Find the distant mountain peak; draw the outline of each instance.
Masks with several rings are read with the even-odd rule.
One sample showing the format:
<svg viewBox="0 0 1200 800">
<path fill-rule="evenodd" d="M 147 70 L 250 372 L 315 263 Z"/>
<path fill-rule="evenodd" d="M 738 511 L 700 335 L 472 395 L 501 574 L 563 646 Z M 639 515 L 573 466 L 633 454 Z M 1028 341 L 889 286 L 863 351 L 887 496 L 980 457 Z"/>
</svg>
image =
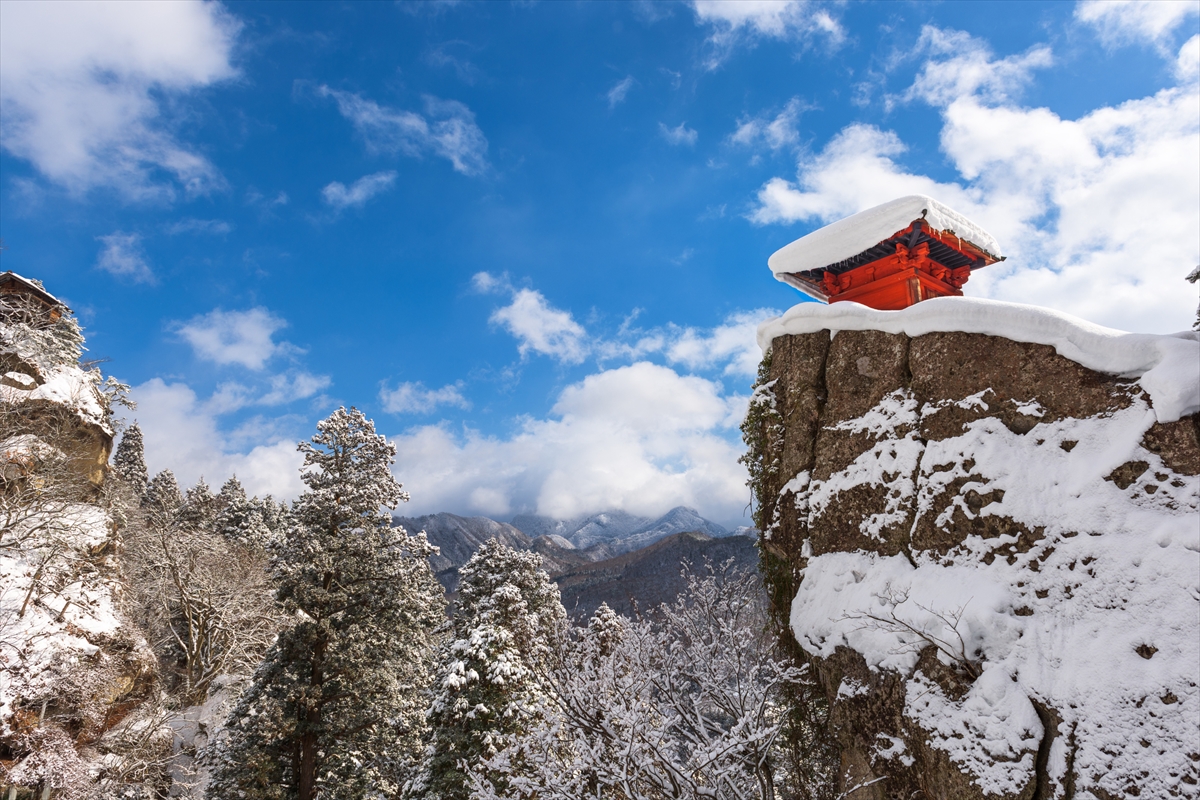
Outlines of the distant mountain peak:
<svg viewBox="0 0 1200 800">
<path fill-rule="evenodd" d="M 533 539 L 542 536 L 558 536 L 570 543 L 575 549 L 583 550 L 607 543 L 614 553 L 628 552 L 643 547 L 673 534 L 691 531 L 699 531 L 715 538 L 729 536 L 730 532 L 722 526 L 703 517 L 696 509 L 686 506 L 677 506 L 656 519 L 637 516 L 622 510 L 607 510 L 569 520 L 558 520 L 545 516 L 526 514 L 514 516 L 511 524 Z"/>
</svg>

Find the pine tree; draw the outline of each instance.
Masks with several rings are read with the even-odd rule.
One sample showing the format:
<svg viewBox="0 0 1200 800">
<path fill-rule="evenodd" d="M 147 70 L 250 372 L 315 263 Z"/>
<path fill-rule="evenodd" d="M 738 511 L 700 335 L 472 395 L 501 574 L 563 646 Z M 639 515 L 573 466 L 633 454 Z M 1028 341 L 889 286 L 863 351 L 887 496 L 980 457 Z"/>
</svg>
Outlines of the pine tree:
<svg viewBox="0 0 1200 800">
<path fill-rule="evenodd" d="M 271 495 L 267 495 L 261 499 L 257 497 L 251 498 L 251 502 L 258 510 L 264 525 L 272 540 L 281 539 L 292 523 L 292 514 L 285 502 L 275 502 Z"/>
<path fill-rule="evenodd" d="M 435 551 L 422 534 L 412 535 L 392 526 L 388 510 L 407 497 L 388 469 L 396 450 L 358 410 L 342 408 L 318 425 L 318 434 L 299 447 L 306 461 L 302 479 L 309 489 L 296 501 L 294 523 L 277 549 L 273 564 L 279 587 L 275 598 L 294 622 L 282 632 L 234 709 L 207 794 L 209 800 L 279 798 L 346 800 L 395 794 L 410 762 L 419 754 L 436 628 L 443 618 L 441 591 L 426 558 Z"/>
<path fill-rule="evenodd" d="M 493 539 L 483 544 L 460 572 L 460 597 L 455 619 L 453 640 L 442 650 L 435 698 L 429 714 L 433 735 L 420 771 L 408 788 L 406 795 L 424 800 L 463 800 L 470 796 L 469 772 L 525 731 L 545 700 L 543 679 L 554 651 L 553 643 L 562 630 L 566 618 L 558 590 L 541 568 L 541 557 L 534 553 L 511 550 Z"/>
<path fill-rule="evenodd" d="M 142 431 L 136 421 L 125 430 L 118 445 L 112 462 L 113 470 L 133 490 L 135 498 L 144 495 L 148 481 L 148 473 L 144 457 L 144 445 Z"/>
<path fill-rule="evenodd" d="M 265 548 L 273 538 L 273 532 L 267 527 L 264 517 L 265 504 L 257 499 L 248 498 L 244 489 L 235 475 L 225 483 L 218 496 L 221 509 L 214 523 L 215 529 L 227 540 L 236 544 L 254 547 Z"/>
<path fill-rule="evenodd" d="M 172 514 L 178 511 L 183 503 L 183 497 L 177 481 L 172 471 L 167 469 L 156 474 L 147 484 L 142 503 L 143 507 L 164 514 Z"/>
<path fill-rule="evenodd" d="M 214 494 L 201 476 L 196 485 L 185 492 L 180 510 L 180 521 L 185 527 L 195 531 L 210 532 L 213 528 L 220 509 L 218 496 Z"/>
</svg>

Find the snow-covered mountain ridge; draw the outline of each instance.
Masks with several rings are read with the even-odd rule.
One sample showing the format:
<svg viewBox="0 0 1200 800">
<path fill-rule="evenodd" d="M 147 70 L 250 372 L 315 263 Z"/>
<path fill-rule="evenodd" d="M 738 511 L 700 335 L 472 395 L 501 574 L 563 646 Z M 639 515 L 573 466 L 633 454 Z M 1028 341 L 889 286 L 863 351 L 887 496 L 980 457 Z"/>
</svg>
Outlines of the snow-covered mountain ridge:
<svg viewBox="0 0 1200 800">
<path fill-rule="evenodd" d="M 700 531 L 716 538 L 731 535 L 726 528 L 703 517 L 694 509 L 678 506 L 657 519 L 638 516 L 619 510 L 608 511 L 568 520 L 558 520 L 543 516 L 524 514 L 513 517 L 512 525 L 533 538 L 544 535 L 556 535 L 568 540 L 575 548 L 586 549 L 602 543 L 608 545 L 614 555 L 644 547 L 667 536 L 683 532 Z"/>
<path fill-rule="evenodd" d="M 445 512 L 417 517 L 395 517 L 393 521 L 412 532 L 425 531 L 430 542 L 441 551 L 430 559 L 433 569 L 450 591 L 457 585 L 457 568 L 465 564 L 481 544 L 492 538 L 511 548 L 538 552 L 543 558 L 545 568 L 552 576 L 581 565 L 602 561 L 644 548 L 675 534 L 697 531 L 714 538 L 751 533 L 748 528 L 732 532 L 700 516 L 694 509 L 678 506 L 657 519 L 636 516 L 620 510 L 608 511 L 570 520 L 559 520 L 544 516 L 517 515 L 510 524 L 482 516 L 464 517 Z"/>
<path fill-rule="evenodd" d="M 1200 526 L 1200 344 L 1192 331 L 1172 336 L 1121 334 L 1041 308 L 955 298 L 929 301 L 900 312 L 880 312 L 849 304 L 804 304 L 760 327 L 760 342 L 769 348 L 768 374 L 756 391 L 747 423 L 755 449 L 764 546 L 801 576 L 791 609 L 791 630 L 813 661 L 831 706 L 831 723 L 843 761 L 843 789 L 881 779 L 855 793 L 862 797 L 924 796 L 979 798 L 1193 796 L 1200 776 Z"/>
</svg>

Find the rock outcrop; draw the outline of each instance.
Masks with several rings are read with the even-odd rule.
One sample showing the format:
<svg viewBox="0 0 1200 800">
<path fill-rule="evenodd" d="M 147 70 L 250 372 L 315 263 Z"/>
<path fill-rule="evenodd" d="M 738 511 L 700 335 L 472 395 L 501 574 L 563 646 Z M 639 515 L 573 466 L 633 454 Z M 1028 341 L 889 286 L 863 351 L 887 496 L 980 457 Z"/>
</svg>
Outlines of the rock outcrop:
<svg viewBox="0 0 1200 800">
<path fill-rule="evenodd" d="M 157 659 L 140 630 L 126 618 L 116 517 L 104 486 L 113 433 L 108 399 L 101 391 L 100 374 L 78 365 L 84 340 L 69 311 L 37 283 L 8 273 L 0 274 L 0 744 L 0 790 L 8 797 L 149 797 L 149 776 L 170 757 L 171 731 L 158 719 L 160 689 Z"/>
<path fill-rule="evenodd" d="M 1200 427 L 1195 398 L 1200 349 L 1194 333 L 1169 337 L 1127 336 L 1029 307 L 957 299 L 933 301 L 902 312 L 878 312 L 860 307 L 799 307 L 759 332 L 769 350 L 747 424 L 766 550 L 790 564 L 797 589 L 790 624 L 828 698 L 843 790 L 862 800 L 908 797 L 1025 800 L 1052 798 L 1195 797 L 1200 776 L 1200 516 Z"/>
</svg>

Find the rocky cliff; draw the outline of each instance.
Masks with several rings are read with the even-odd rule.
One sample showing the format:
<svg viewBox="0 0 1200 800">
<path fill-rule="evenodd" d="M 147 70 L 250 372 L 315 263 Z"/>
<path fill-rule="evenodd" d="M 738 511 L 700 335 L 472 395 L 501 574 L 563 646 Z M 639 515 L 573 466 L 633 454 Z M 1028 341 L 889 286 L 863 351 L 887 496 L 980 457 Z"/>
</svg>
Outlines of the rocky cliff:
<svg viewBox="0 0 1200 800">
<path fill-rule="evenodd" d="M 1196 797 L 1200 770 L 1200 422 L 1200 347 L 1193 332 L 1163 337 L 1122 334 L 1031 307 L 955 298 L 931 301 L 900 312 L 878 312 L 848 303 L 828 307 L 805 303 L 759 329 L 765 359 L 746 426 L 764 545 L 777 567 L 768 577 L 791 598 L 790 625 L 824 689 L 840 758 L 841 789 L 857 798 L 1040 798 Z"/>
</svg>

